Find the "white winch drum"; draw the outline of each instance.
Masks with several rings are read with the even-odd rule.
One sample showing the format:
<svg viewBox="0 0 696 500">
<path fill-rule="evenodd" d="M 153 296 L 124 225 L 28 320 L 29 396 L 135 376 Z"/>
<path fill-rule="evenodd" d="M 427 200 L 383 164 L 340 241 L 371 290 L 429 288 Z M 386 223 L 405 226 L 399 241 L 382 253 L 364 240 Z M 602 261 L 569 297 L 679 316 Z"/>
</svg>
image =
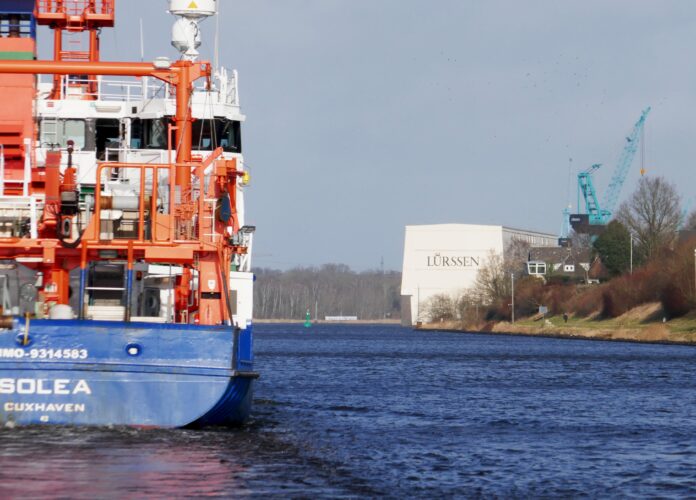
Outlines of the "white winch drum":
<svg viewBox="0 0 696 500">
<path fill-rule="evenodd" d="M 54 320 L 71 320 L 75 317 L 74 313 L 72 309 L 69 305 L 54 305 L 49 312 L 49 319 Z"/>
<path fill-rule="evenodd" d="M 169 0 L 169 10 L 172 14 L 190 18 L 202 18 L 212 16 L 217 13 L 217 7 L 216 0 Z"/>
</svg>

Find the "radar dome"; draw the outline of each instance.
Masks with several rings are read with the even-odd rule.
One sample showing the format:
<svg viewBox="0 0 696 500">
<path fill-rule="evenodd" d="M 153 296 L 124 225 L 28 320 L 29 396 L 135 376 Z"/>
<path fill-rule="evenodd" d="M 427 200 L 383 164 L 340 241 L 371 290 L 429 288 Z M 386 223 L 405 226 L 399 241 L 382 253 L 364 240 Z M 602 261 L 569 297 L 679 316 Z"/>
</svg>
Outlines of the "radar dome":
<svg viewBox="0 0 696 500">
<path fill-rule="evenodd" d="M 212 16 L 217 13 L 217 9 L 216 0 L 169 0 L 169 10 L 172 14 L 192 19 L 200 19 Z"/>
</svg>

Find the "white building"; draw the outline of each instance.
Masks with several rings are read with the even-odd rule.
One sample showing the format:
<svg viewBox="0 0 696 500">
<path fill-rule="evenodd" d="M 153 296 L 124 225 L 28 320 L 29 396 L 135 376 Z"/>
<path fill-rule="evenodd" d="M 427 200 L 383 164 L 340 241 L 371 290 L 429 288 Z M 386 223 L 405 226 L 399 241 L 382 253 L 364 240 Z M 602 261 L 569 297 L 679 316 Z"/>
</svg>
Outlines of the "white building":
<svg viewBox="0 0 696 500">
<path fill-rule="evenodd" d="M 513 240 L 522 240 L 535 247 L 548 246 L 557 246 L 558 236 L 538 232 L 514 229 L 501 226 L 461 224 L 429 225 L 406 226 L 402 278 L 402 324 L 412 325 L 419 321 L 427 319 L 424 308 L 429 298 L 435 295 L 444 293 L 455 296 L 474 285 L 479 268 L 485 263 L 491 252 L 501 255 Z"/>
</svg>

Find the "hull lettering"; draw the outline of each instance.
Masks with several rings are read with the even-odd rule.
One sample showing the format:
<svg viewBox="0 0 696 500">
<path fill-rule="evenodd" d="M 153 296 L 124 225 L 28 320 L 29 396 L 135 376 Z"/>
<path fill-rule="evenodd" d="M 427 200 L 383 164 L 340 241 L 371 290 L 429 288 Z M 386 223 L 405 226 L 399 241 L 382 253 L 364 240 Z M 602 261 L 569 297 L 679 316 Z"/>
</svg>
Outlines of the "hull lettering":
<svg viewBox="0 0 696 500">
<path fill-rule="evenodd" d="M 53 380 L 37 379 L 22 379 L 0 378 L 0 394 L 43 395 L 71 395 L 82 394 L 91 395 L 92 392 L 86 380 L 78 380 L 74 381 L 67 379 L 57 379 Z"/>
</svg>

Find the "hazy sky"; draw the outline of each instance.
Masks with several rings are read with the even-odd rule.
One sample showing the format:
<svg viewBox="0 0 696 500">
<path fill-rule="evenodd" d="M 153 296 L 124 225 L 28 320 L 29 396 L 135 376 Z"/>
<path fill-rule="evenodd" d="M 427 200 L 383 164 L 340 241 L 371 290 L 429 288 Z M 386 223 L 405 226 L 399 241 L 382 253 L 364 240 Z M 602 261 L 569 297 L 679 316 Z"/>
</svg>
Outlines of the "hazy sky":
<svg viewBox="0 0 696 500">
<path fill-rule="evenodd" d="M 627 135 L 645 106 L 654 108 L 647 121 L 645 165 L 649 175 L 662 175 L 674 182 L 686 199 L 694 195 L 693 166 L 696 148 L 696 1 L 638 0 L 524 1 L 466 0 L 221 0 L 221 62 L 240 71 L 242 108 L 247 116 L 243 138 L 245 159 L 251 167 L 253 187 L 248 190 L 248 223 L 256 224 L 255 265 L 280 268 L 340 261 L 356 269 L 377 268 L 383 256 L 386 269 L 401 269 L 404 225 L 452 222 L 494 224 L 559 233 L 563 206 L 576 199 L 575 174 L 593 163 L 605 163 L 595 182 L 602 196 Z M 146 59 L 176 53 L 169 45 L 172 17 L 165 13 L 166 0 L 117 0 L 117 28 L 102 33 L 104 59 L 139 60 L 139 17 L 145 21 Z M 624 197 L 632 191 L 639 176 L 640 160 L 638 156 L 623 191 Z M 569 158 L 573 158 L 573 181 L 568 199 Z M 210 35 L 201 53 L 212 54 Z M 214 32 L 210 20 L 202 26 L 208 36 Z"/>
</svg>

